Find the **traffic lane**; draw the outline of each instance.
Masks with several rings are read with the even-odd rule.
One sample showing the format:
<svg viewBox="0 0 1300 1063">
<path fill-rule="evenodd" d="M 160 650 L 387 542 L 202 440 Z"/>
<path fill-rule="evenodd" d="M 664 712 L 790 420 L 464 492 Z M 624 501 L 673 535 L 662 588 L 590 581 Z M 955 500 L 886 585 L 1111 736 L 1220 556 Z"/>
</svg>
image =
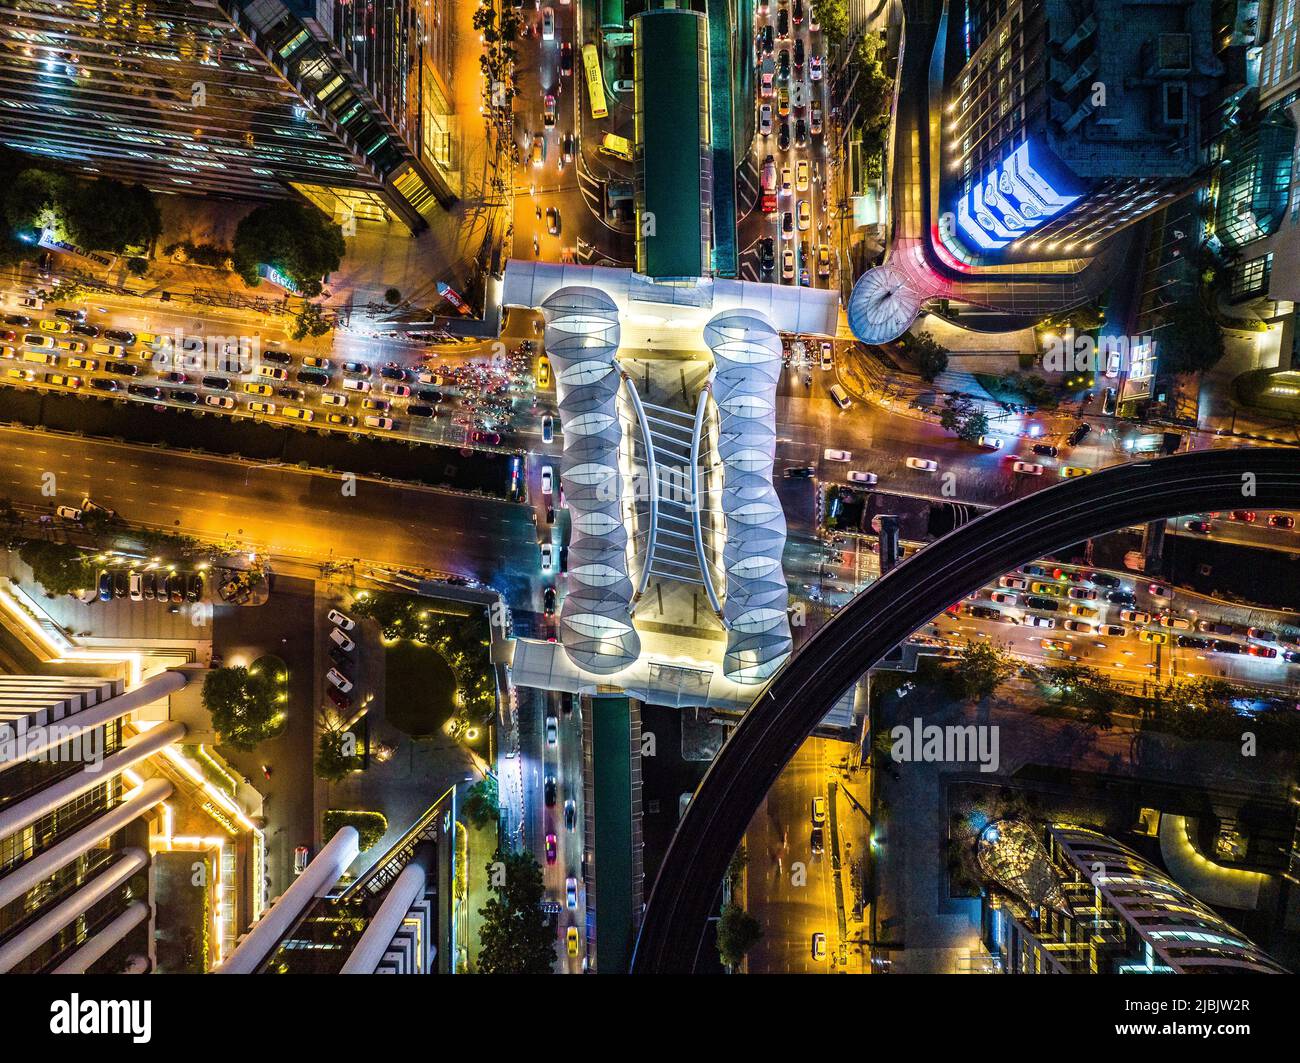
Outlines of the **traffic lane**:
<svg viewBox="0 0 1300 1063">
<path fill-rule="evenodd" d="M 218 537 L 233 535 L 276 553 L 346 560 L 353 557 L 399 567 L 457 572 L 490 583 L 508 566 L 536 568 L 536 545 L 527 507 L 485 498 L 424 490 L 362 479 L 353 488 L 343 477 L 105 442 L 0 427 L 0 484 L 11 499 L 33 505 L 76 504 L 85 493 L 120 512 L 124 519 Z M 44 473 L 54 473 L 58 494 L 54 499 L 42 494 Z"/>
<path fill-rule="evenodd" d="M 552 712 L 556 715 L 559 734 L 559 745 L 556 760 L 557 788 L 555 818 L 559 855 L 557 864 L 563 871 L 563 878 L 575 880 L 576 906 L 571 909 L 567 907 L 567 885 L 562 881 L 560 901 L 566 914 L 561 923 L 578 928 L 580 945 L 578 957 L 568 957 L 566 948 L 563 963 L 568 973 L 581 973 L 583 956 L 585 952 L 585 888 L 581 873 L 583 858 L 583 812 L 582 737 L 579 711 L 564 712 L 567 695 L 552 692 L 549 696 Z M 573 830 L 568 829 L 568 802 L 572 802 Z"/>
<path fill-rule="evenodd" d="M 928 608 L 973 585 L 982 586 L 1018 565 L 1076 541 L 1170 512 L 1221 508 L 1239 497 L 1242 471 L 1254 473 L 1260 503 L 1279 508 L 1300 507 L 1300 474 L 1290 455 L 1254 448 L 1178 455 L 1140 466 L 1124 466 L 1063 484 L 1055 490 L 1002 507 L 915 555 L 853 600 L 779 671 L 715 758 L 675 834 L 644 915 L 632 966 L 633 972 L 694 970 L 717 888 L 731 854 L 778 775 L 845 688 L 843 671 L 825 667 L 831 661 L 856 660 L 865 668 L 926 623 Z"/>
<path fill-rule="evenodd" d="M 745 901 L 748 911 L 762 924 L 763 936 L 748 956 L 749 973 L 826 973 L 827 962 L 812 959 L 813 933 L 825 933 L 828 953 L 834 950 L 836 935 L 829 853 L 813 854 L 811 811 L 813 797 L 824 796 L 827 770 L 822 745 L 817 739 L 809 739 L 782 773 L 746 833 L 748 860 Z M 828 823 L 823 828 L 823 851 L 829 846 Z"/>
<path fill-rule="evenodd" d="M 1255 522 L 1239 521 L 1224 517 L 1214 517 L 1208 514 L 1198 514 L 1171 520 L 1167 524 L 1167 531 L 1171 534 L 1197 538 L 1207 538 L 1231 544 L 1258 547 L 1290 553 L 1300 553 L 1300 533 L 1296 530 L 1270 526 L 1268 520 L 1270 513 L 1258 511 Z M 1193 530 L 1188 523 L 1204 521 L 1209 525 L 1209 532 Z"/>
</svg>

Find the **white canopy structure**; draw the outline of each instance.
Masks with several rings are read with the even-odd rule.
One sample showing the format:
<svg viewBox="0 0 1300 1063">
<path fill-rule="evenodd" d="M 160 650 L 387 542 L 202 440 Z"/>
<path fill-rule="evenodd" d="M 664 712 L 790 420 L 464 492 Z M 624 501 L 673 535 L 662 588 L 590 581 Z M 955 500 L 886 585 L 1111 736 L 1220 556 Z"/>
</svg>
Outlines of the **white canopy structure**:
<svg viewBox="0 0 1300 1063">
<path fill-rule="evenodd" d="M 623 476 L 620 464 L 621 427 L 616 403 L 621 377 L 615 362 L 619 339 L 618 309 L 604 292 L 590 287 L 565 287 L 551 294 L 540 306 L 545 319 L 545 346 L 555 371 L 558 403 L 564 428 L 561 477 L 573 524 L 569 550 L 569 588 L 559 615 L 560 640 L 571 661 L 588 672 L 605 675 L 622 670 L 639 656 L 640 642 L 630 616 L 634 591 L 627 568 L 628 534 L 623 513 Z"/>
</svg>

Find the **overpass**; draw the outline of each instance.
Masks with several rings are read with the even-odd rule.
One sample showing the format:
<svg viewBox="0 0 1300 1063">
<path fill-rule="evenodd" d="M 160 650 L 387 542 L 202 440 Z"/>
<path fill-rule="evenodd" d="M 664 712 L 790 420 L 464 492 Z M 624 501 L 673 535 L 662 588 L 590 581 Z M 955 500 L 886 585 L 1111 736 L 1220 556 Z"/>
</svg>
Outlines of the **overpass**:
<svg viewBox="0 0 1300 1063">
<path fill-rule="evenodd" d="M 1117 466 L 1058 484 L 990 512 L 923 549 L 858 595 L 794 654 L 749 709 L 703 778 L 668 849 L 645 912 L 631 968 L 633 973 L 684 973 L 696 968 L 707 919 L 714 913 L 724 873 L 748 826 L 780 772 L 847 688 L 889 651 L 954 602 L 1018 566 L 1091 537 L 1158 518 L 1239 507 L 1245 500 L 1252 508 L 1300 510 L 1300 461 L 1294 448 L 1244 449 L 1194 452 Z"/>
</svg>

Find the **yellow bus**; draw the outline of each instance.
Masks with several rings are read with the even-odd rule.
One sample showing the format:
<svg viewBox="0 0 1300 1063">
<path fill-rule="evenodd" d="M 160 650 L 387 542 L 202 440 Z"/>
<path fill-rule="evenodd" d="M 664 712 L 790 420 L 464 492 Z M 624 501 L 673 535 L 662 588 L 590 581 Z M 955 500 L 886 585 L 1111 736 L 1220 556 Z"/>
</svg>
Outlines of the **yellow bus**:
<svg viewBox="0 0 1300 1063">
<path fill-rule="evenodd" d="M 582 49 L 582 55 L 588 98 L 593 119 L 602 119 L 608 114 L 598 49 L 594 44 L 585 44 Z"/>
</svg>

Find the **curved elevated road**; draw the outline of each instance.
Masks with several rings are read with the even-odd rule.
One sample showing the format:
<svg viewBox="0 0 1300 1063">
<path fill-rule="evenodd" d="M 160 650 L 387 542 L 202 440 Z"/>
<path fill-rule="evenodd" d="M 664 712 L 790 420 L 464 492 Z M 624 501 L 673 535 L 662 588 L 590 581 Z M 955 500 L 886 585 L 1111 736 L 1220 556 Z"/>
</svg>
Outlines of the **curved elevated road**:
<svg viewBox="0 0 1300 1063">
<path fill-rule="evenodd" d="M 693 971 L 728 862 L 764 798 L 788 761 L 846 688 L 891 649 L 949 605 L 1019 565 L 1094 536 L 1162 517 L 1238 507 L 1300 511 L 1300 454 L 1295 449 L 1250 449 L 1197 452 L 1117 466 L 1058 484 L 993 511 L 929 545 L 856 597 L 796 653 L 755 701 L 708 771 L 676 832 L 650 898 L 633 959 L 633 973 L 679 973 Z M 1247 483 L 1255 493 L 1242 495 Z"/>
</svg>

